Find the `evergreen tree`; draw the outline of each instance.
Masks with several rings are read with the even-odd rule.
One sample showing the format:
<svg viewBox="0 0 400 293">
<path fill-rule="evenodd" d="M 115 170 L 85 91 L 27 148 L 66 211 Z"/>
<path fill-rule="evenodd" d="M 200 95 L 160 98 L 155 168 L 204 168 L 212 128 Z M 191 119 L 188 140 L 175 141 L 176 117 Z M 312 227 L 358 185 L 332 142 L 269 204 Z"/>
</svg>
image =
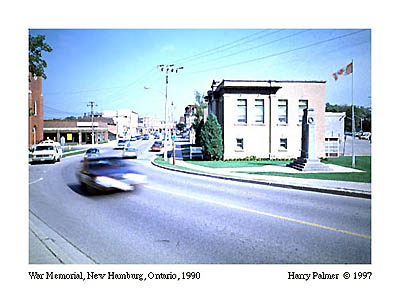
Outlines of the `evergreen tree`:
<svg viewBox="0 0 400 293">
<path fill-rule="evenodd" d="M 222 135 L 222 131 L 220 126 L 215 115 L 211 113 L 208 117 L 201 130 L 200 137 L 200 143 L 203 148 L 205 160 L 219 160 L 223 159 L 223 150 Z"/>
</svg>

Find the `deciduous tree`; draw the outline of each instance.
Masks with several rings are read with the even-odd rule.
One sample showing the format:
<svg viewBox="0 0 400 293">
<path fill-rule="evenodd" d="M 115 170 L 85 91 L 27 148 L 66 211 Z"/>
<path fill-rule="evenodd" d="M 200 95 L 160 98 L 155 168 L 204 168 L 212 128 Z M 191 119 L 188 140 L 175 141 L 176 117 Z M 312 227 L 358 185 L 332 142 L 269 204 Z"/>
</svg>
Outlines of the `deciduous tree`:
<svg viewBox="0 0 400 293">
<path fill-rule="evenodd" d="M 33 36 L 29 35 L 29 71 L 35 76 L 40 76 L 46 80 L 47 77 L 44 71 L 47 66 L 47 62 L 43 59 L 42 52 L 50 52 L 53 50 L 45 41 L 45 36 L 41 35 Z"/>
</svg>

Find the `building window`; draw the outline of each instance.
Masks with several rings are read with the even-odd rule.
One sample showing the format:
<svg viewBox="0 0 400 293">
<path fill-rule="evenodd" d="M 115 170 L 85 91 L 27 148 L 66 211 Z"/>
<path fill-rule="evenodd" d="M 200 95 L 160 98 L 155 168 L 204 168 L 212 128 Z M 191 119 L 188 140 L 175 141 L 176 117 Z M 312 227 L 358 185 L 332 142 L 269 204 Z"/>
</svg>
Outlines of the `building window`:
<svg viewBox="0 0 400 293">
<path fill-rule="evenodd" d="M 278 119 L 279 123 L 288 123 L 288 100 L 278 100 Z"/>
<path fill-rule="evenodd" d="M 237 138 L 236 141 L 237 146 L 237 150 L 244 150 L 244 147 L 243 138 Z"/>
<path fill-rule="evenodd" d="M 238 111 L 237 116 L 237 120 L 238 122 L 247 123 L 247 100 L 245 99 L 238 99 L 237 102 L 237 109 Z"/>
<path fill-rule="evenodd" d="M 262 99 L 256 99 L 255 102 L 255 122 L 264 123 L 264 100 Z"/>
<path fill-rule="evenodd" d="M 303 116 L 304 112 L 303 110 L 308 108 L 308 100 L 299 100 L 299 122 L 302 123 Z"/>
<path fill-rule="evenodd" d="M 281 138 L 280 141 L 280 150 L 287 150 L 287 138 Z"/>
<path fill-rule="evenodd" d="M 38 102 L 34 101 L 34 107 L 33 112 L 34 116 L 37 116 L 37 103 Z"/>
</svg>

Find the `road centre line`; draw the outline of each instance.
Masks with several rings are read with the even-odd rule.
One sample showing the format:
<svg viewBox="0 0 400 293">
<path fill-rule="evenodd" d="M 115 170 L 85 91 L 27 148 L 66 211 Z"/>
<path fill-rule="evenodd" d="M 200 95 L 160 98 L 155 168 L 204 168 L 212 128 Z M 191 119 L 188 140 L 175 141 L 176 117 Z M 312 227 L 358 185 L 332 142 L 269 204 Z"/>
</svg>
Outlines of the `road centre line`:
<svg viewBox="0 0 400 293">
<path fill-rule="evenodd" d="M 168 191 L 164 189 L 160 189 L 152 186 L 146 185 L 145 188 L 147 188 L 162 192 L 166 192 L 175 195 L 188 198 L 195 200 L 217 205 L 233 209 L 252 213 L 271 217 L 291 222 L 293 222 L 318 228 L 333 231 L 363 238 L 367 239 L 371 239 L 371 236 L 369 235 L 362 234 L 340 229 L 318 224 L 296 219 L 283 216 L 277 215 L 270 213 L 256 210 L 225 203 L 220 202 L 208 199 L 201 198 L 194 196 L 178 192 L 174 192 Z"/>
</svg>

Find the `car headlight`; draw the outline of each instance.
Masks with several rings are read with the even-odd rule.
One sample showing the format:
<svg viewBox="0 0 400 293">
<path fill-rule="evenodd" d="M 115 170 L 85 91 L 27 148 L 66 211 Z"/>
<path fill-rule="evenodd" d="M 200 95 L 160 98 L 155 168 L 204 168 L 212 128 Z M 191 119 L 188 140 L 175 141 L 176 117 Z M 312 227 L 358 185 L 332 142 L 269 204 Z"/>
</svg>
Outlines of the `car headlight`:
<svg viewBox="0 0 400 293">
<path fill-rule="evenodd" d="M 105 187 L 113 187 L 115 184 L 116 180 L 109 177 L 104 176 L 100 176 L 95 178 L 95 183 L 96 183 Z"/>
<path fill-rule="evenodd" d="M 127 190 L 131 190 L 134 188 L 128 184 L 112 178 L 104 176 L 100 176 L 95 178 L 95 182 L 100 185 L 104 187 L 111 188 L 109 187 L 115 188 L 127 191 Z"/>
</svg>

